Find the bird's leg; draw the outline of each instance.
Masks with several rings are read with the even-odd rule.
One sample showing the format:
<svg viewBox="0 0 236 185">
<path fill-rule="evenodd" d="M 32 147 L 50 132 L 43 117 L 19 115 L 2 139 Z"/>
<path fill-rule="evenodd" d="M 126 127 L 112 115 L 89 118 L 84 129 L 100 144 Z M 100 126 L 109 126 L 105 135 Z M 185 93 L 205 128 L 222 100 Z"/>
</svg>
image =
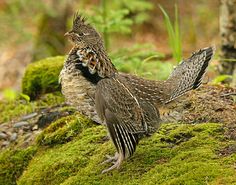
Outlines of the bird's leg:
<svg viewBox="0 0 236 185">
<path fill-rule="evenodd" d="M 124 158 L 122 154 L 120 154 L 117 152 L 114 157 L 110 157 L 109 155 L 109 158 L 103 162 L 103 164 L 106 163 L 110 162 L 114 163 L 112 166 L 107 169 L 103 170 L 102 173 L 105 173 L 116 168 L 118 169 L 120 166 Z"/>
</svg>

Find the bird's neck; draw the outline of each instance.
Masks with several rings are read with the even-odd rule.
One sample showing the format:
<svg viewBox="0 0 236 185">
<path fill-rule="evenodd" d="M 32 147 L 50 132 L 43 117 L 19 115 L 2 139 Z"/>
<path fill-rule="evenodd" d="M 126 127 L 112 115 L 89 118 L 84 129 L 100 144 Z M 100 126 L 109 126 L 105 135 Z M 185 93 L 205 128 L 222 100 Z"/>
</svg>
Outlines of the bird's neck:
<svg viewBox="0 0 236 185">
<path fill-rule="evenodd" d="M 85 48 L 72 48 L 65 63 L 65 66 L 69 68 L 73 68 L 74 70 L 78 72 L 83 76 L 89 81 L 94 84 L 97 84 L 101 79 L 110 77 L 114 76 L 115 73 L 117 73 L 117 71 L 113 64 L 111 62 L 109 58 L 105 58 L 107 57 L 106 53 L 102 55 L 101 62 L 100 60 L 96 67 L 96 71 L 94 72 L 91 71 L 92 67 L 89 65 L 85 66 L 84 64 L 84 60 L 79 57 L 78 54 L 78 50 L 87 49 Z"/>
<path fill-rule="evenodd" d="M 93 74 L 91 74 L 88 67 L 86 67 L 82 66 L 82 63 L 79 63 L 75 65 L 75 69 L 80 70 L 82 75 L 90 82 L 94 84 L 96 84 L 102 79 L 104 78 L 100 76 L 99 76 L 97 72 L 96 72 Z"/>
</svg>

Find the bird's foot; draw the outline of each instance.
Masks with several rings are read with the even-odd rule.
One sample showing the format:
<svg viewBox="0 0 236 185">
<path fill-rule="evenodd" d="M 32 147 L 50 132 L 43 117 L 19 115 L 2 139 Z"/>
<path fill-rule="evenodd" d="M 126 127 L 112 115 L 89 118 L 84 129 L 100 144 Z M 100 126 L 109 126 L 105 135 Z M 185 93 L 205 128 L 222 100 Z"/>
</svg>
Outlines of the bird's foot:
<svg viewBox="0 0 236 185">
<path fill-rule="evenodd" d="M 115 156 L 111 157 L 112 156 L 107 156 L 108 159 L 103 162 L 102 164 L 109 163 L 111 162 L 112 163 L 114 164 L 110 167 L 102 171 L 102 174 L 112 170 L 116 168 L 118 169 L 120 166 L 123 160 L 123 156 L 121 154 L 117 153 L 116 152 Z"/>
<path fill-rule="evenodd" d="M 107 159 L 100 164 L 104 164 L 112 162 L 114 164 L 118 159 L 119 154 L 116 152 L 114 156 L 106 155 L 106 157 Z"/>
</svg>

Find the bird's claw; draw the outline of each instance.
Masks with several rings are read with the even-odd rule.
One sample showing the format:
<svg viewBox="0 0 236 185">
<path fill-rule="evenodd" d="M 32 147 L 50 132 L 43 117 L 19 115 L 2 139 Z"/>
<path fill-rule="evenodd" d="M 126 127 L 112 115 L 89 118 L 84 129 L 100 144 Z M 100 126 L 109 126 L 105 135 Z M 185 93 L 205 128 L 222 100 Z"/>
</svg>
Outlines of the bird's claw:
<svg viewBox="0 0 236 185">
<path fill-rule="evenodd" d="M 118 169 L 119 168 L 122 161 L 123 161 L 123 157 L 119 156 L 119 154 L 117 153 L 112 157 L 108 155 L 106 155 L 107 159 L 103 162 L 100 164 L 110 163 L 110 161 L 113 165 L 107 169 L 103 170 L 102 173 L 102 174 L 107 172 L 116 168 Z"/>
<path fill-rule="evenodd" d="M 114 156 L 106 155 L 106 157 L 107 159 L 100 164 L 103 164 L 110 163 L 110 162 L 114 164 L 118 159 L 118 154 L 117 152 Z"/>
</svg>

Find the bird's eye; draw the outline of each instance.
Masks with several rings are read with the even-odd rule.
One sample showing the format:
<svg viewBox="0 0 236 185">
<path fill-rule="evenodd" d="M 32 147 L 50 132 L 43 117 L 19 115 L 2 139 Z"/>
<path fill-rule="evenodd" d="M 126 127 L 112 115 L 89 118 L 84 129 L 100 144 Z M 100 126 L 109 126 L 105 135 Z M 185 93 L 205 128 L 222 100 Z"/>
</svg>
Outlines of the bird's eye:
<svg viewBox="0 0 236 185">
<path fill-rule="evenodd" d="M 77 34 L 80 36 L 84 36 L 84 34 L 82 33 Z"/>
</svg>

